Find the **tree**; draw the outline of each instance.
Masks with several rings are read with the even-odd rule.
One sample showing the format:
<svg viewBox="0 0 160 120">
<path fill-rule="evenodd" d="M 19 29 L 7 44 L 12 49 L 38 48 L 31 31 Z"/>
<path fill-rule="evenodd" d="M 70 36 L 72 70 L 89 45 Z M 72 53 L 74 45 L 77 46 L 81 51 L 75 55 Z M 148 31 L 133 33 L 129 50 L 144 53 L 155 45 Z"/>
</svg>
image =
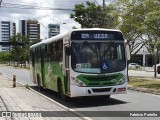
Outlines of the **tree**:
<svg viewBox="0 0 160 120">
<path fill-rule="evenodd" d="M 81 24 L 82 28 L 96 28 L 94 27 L 101 28 L 114 28 L 114 21 L 112 16 L 111 16 L 109 7 L 104 10 L 103 7 L 92 2 L 86 1 L 86 7 L 83 3 L 81 4 L 77 4 L 76 3 L 75 8 L 73 15 L 72 13 L 70 17 L 76 21 L 80 24 Z"/>
<path fill-rule="evenodd" d="M 28 37 L 26 36 L 22 36 L 19 34 L 16 35 L 11 37 L 10 37 L 9 41 L 12 42 L 21 42 L 25 45 L 23 46 L 12 46 L 11 51 L 11 55 L 12 53 L 13 60 L 17 62 L 17 66 L 18 66 L 20 62 L 22 65 L 22 62 L 25 66 L 26 61 L 29 61 L 29 42 L 30 44 Z"/>
<path fill-rule="evenodd" d="M 124 33 L 126 39 L 130 46 L 131 50 L 131 52 L 135 51 L 134 53 L 136 54 L 141 48 L 144 44 L 148 49 L 148 51 L 150 51 L 154 58 L 154 64 L 156 64 L 157 60 L 158 52 L 160 48 L 159 49 L 160 31 L 160 3 L 156 0 L 132 0 L 118 0 L 120 1 L 116 2 L 115 8 L 120 11 L 119 14 L 120 17 L 119 22 L 118 28 Z M 155 75 L 156 73 L 156 68 L 155 70 Z"/>
<path fill-rule="evenodd" d="M 144 16 L 145 12 L 143 9 L 143 4 L 137 0 L 120 0 L 113 5 L 114 7 L 115 5 L 115 12 L 112 14 L 118 13 L 119 19 L 118 18 L 119 24 L 118 22 L 117 28 L 121 30 L 123 33 L 128 44 L 129 44 L 130 48 L 132 54 L 136 54 L 143 46 L 144 44 L 144 40 L 142 36 L 143 36 L 143 30 L 141 28 L 142 24 L 144 20 Z"/>
<path fill-rule="evenodd" d="M 145 3 L 147 7 L 146 8 L 147 13 L 146 13 L 144 22 L 143 27 L 143 28 L 146 32 L 148 40 L 146 43 L 147 46 L 149 51 L 150 51 L 154 59 L 154 76 L 157 77 L 156 70 L 157 59 L 159 54 L 160 48 L 160 3 L 156 0 L 148 1 L 150 0 L 145 0 Z"/>
<path fill-rule="evenodd" d="M 159 4 L 157 4 L 157 0 L 149 1 L 151 0 L 142 0 L 144 1 L 136 0 L 120 0 L 113 5 L 111 6 L 115 6 L 115 10 L 114 14 L 117 13 L 115 14 L 119 13 L 119 23 L 117 27 L 119 29 L 124 33 L 126 39 L 130 46 L 131 50 L 132 53 L 136 54 L 141 48 L 145 43 L 145 40 L 143 36 L 146 35 L 146 29 L 144 29 L 144 25 L 145 26 L 152 25 L 150 23 L 155 24 L 157 22 L 159 22 L 159 19 L 158 21 L 156 20 L 149 23 L 148 25 L 147 25 L 145 21 L 146 21 L 147 17 L 145 16 L 149 16 L 147 14 L 154 11 L 159 12 Z M 156 29 L 157 33 L 160 33 L 158 29 L 158 32 L 156 27 Z M 151 15 L 150 17 L 148 17 L 148 18 L 152 19 Z M 154 15 L 159 17 L 158 13 L 157 15 Z M 157 26 L 159 26 L 158 23 Z M 139 48 L 139 49 L 136 48 L 140 47 Z M 149 31 L 148 27 L 147 28 Z"/>
<path fill-rule="evenodd" d="M 12 60 L 11 53 L 10 52 L 0 52 L 0 61 L 3 63 L 9 62 L 10 64 L 11 58 Z"/>
</svg>

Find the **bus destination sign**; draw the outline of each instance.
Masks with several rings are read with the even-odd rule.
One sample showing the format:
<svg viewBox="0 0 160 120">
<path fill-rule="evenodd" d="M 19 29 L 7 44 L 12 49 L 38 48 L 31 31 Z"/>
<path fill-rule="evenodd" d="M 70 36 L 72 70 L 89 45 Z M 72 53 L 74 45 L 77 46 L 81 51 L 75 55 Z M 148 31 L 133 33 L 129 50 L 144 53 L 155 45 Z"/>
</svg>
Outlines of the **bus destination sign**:
<svg viewBox="0 0 160 120">
<path fill-rule="evenodd" d="M 102 34 L 104 33 L 96 34 L 97 33 L 93 34 L 85 33 L 81 33 L 81 38 L 84 39 L 86 38 L 87 39 L 91 38 L 96 39 L 107 39 L 108 38 L 108 34 Z"/>
<path fill-rule="evenodd" d="M 74 31 L 73 33 L 72 31 L 71 39 L 74 40 L 123 40 L 123 37 L 121 33 L 119 32 L 117 32 L 113 31 L 115 32 L 111 31 Z"/>
</svg>

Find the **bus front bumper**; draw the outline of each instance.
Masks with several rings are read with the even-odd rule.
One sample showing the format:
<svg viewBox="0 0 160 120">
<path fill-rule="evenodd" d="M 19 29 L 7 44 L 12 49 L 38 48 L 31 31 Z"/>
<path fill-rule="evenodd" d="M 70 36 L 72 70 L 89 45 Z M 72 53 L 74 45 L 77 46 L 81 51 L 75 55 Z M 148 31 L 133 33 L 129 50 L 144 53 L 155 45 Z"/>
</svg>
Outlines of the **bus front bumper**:
<svg viewBox="0 0 160 120">
<path fill-rule="evenodd" d="M 105 87 L 80 87 L 76 85 L 71 85 L 71 96 L 69 97 L 75 97 L 90 96 L 99 96 L 106 95 L 119 94 L 123 94 L 127 93 L 127 83 L 125 83 L 122 85 L 111 86 Z"/>
</svg>

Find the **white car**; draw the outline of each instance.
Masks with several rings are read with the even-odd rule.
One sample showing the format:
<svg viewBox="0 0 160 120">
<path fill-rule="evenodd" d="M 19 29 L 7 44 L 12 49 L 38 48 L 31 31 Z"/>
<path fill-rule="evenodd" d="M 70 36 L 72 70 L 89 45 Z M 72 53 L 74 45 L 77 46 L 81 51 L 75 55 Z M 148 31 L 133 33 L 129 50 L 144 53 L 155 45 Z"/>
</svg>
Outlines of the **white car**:
<svg viewBox="0 0 160 120">
<path fill-rule="evenodd" d="M 141 68 L 141 66 L 136 63 L 129 63 L 128 67 L 131 68 Z"/>
</svg>

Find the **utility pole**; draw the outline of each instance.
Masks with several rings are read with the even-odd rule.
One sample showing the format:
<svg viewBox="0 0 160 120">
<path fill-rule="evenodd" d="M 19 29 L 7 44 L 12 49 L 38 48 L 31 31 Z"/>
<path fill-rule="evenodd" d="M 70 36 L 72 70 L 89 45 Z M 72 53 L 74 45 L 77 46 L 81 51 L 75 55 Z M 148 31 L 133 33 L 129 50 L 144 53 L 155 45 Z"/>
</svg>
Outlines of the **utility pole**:
<svg viewBox="0 0 160 120">
<path fill-rule="evenodd" d="M 106 7 L 105 3 L 105 0 L 103 0 L 103 5 L 102 3 L 103 7 L 103 9 L 104 11 Z"/>
<path fill-rule="evenodd" d="M 106 0 L 103 0 L 102 7 L 103 5 L 103 12 L 104 12 L 106 8 L 105 1 Z M 105 25 L 105 16 L 103 16 L 103 28 Z"/>
</svg>

